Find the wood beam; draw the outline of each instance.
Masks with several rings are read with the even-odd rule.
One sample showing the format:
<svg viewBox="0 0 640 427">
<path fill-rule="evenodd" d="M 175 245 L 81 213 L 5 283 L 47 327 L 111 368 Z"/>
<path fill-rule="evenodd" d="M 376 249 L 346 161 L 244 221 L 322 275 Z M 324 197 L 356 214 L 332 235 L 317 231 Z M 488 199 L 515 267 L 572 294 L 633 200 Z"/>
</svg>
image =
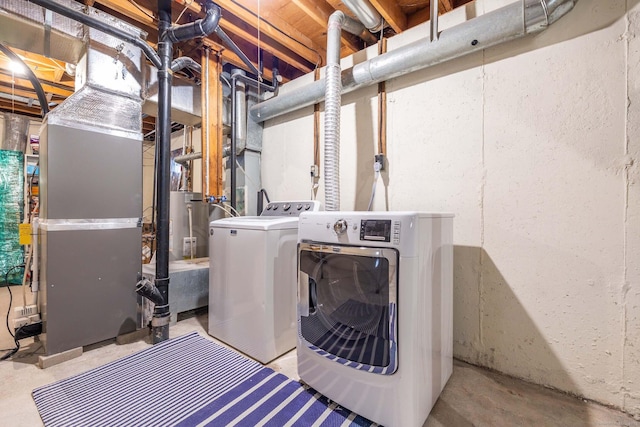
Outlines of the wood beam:
<svg viewBox="0 0 640 427">
<path fill-rule="evenodd" d="M 335 10 L 329 3 L 324 0 L 293 0 L 293 3 L 310 17 L 323 28 L 326 28 L 330 16 Z M 341 34 L 342 43 L 350 50 L 349 54 L 360 50 L 361 48 L 359 43 L 357 37 L 352 34 L 343 31 Z"/>
<path fill-rule="evenodd" d="M 30 114 L 29 115 L 41 117 L 41 109 L 38 107 L 29 107 L 23 103 L 15 102 L 12 104 L 10 100 L 0 99 L 0 111 L 20 113 Z"/>
<path fill-rule="evenodd" d="M 260 39 L 260 48 L 274 56 L 279 58 L 292 65 L 298 69 L 308 73 L 313 69 L 296 54 L 287 48 L 282 46 L 275 46 L 264 39 Z M 252 28 L 247 25 L 233 23 L 230 21 L 225 20 L 220 24 L 227 33 L 235 35 L 257 46 L 259 41 Z"/>
<path fill-rule="evenodd" d="M 400 33 L 408 28 L 407 17 L 402 11 L 396 2 L 392 0 L 370 0 L 371 4 L 375 7 L 389 25 L 393 28 L 396 33 Z"/>
<path fill-rule="evenodd" d="M 126 1 L 112 0 L 96 0 L 96 2 L 135 20 L 138 22 L 145 24 L 149 26 L 156 27 L 156 21 L 153 17 L 156 15 L 151 10 L 139 5 L 139 8 L 130 2 Z"/>
<path fill-rule="evenodd" d="M 12 85 L 17 88 L 28 90 L 34 88 L 29 80 L 16 77 L 12 80 L 11 76 L 0 73 L 0 82 L 5 84 Z M 73 94 L 74 90 L 61 89 L 58 85 L 52 85 L 45 82 L 41 82 L 44 91 L 50 93 L 64 97 L 67 97 Z"/>
<path fill-rule="evenodd" d="M 154 14 L 151 10 L 141 6 L 144 12 L 127 2 L 123 2 L 120 0 L 97 0 L 98 3 L 108 8 L 125 15 L 139 24 L 143 26 L 152 34 L 155 30 L 155 22 L 147 14 Z M 263 38 L 261 41 L 261 48 L 297 68 L 305 72 L 309 72 L 312 68 L 300 60 L 306 58 L 295 51 L 289 50 L 281 45 L 275 45 L 267 44 Z M 236 35 L 252 44 L 257 45 L 257 30 L 253 26 L 238 24 L 239 20 L 225 18 L 223 12 L 223 18 L 220 22 L 220 26 L 229 34 Z M 175 2 L 181 5 L 181 10 L 185 7 L 196 15 L 204 16 L 201 5 L 192 0 L 175 0 Z M 227 49 L 223 50 L 214 48 L 215 50 L 222 51 L 223 60 L 241 68 L 246 69 L 246 67 L 236 54 Z M 271 80 L 271 71 L 265 71 L 263 78 Z M 208 37 L 203 40 L 212 45 L 218 45 Z M 317 60 L 317 56 L 314 56 L 312 61 L 308 61 L 314 64 Z M 253 28 L 252 32 L 249 28 Z"/>
<path fill-rule="evenodd" d="M 262 34 L 270 37 L 275 41 L 286 47 L 311 63 L 316 63 L 318 54 L 323 58 L 326 57 L 326 51 L 321 47 L 317 46 L 306 36 L 289 24 L 276 17 L 271 17 L 270 20 L 273 24 L 269 23 L 262 19 L 259 20 L 255 14 L 236 3 L 232 0 L 217 0 L 216 3 L 226 11 L 234 15 L 251 26 L 256 29 L 260 28 Z M 197 2 L 190 0 L 173 0 L 177 3 L 188 7 L 188 9 L 200 15 L 202 12 L 202 8 Z M 223 11 L 223 16 L 219 25 L 224 29 L 226 19 Z"/>
<path fill-rule="evenodd" d="M 439 0 L 439 14 L 445 13 L 449 11 L 453 10 L 454 6 L 453 5 L 453 1 L 451 0 Z"/>
<path fill-rule="evenodd" d="M 407 25 L 409 29 L 423 23 L 429 21 L 430 17 L 430 8 L 428 7 L 419 10 L 408 16 Z"/>
<path fill-rule="evenodd" d="M 220 55 L 223 63 L 229 63 L 239 68 L 243 69 L 247 68 L 243 61 L 241 60 L 239 56 L 232 51 L 223 47 L 217 43 L 214 42 L 204 38 L 203 43 L 206 47 L 210 47 L 214 51 L 221 52 Z M 270 81 L 274 78 L 271 69 L 265 69 L 263 73 L 263 78 Z M 252 64 L 258 69 L 258 64 L 252 61 Z"/>
<path fill-rule="evenodd" d="M 422 23 L 429 21 L 430 17 L 430 8 L 428 4 L 428 7 L 419 10 L 408 16 L 407 21 L 407 28 L 411 28 Z M 439 7 L 438 14 L 441 15 L 454 9 L 454 4 L 452 0 L 439 0 Z"/>
<path fill-rule="evenodd" d="M 222 71 L 222 62 L 220 56 L 216 52 L 206 48 L 201 60 L 202 74 L 201 94 L 202 98 L 202 145 L 201 149 L 202 155 L 202 191 L 205 199 L 210 196 L 220 197 L 223 193 L 222 182 L 222 147 L 223 143 L 222 100 L 223 96 L 220 80 L 220 75 Z"/>
<path fill-rule="evenodd" d="M 3 93 L 14 96 L 13 95 L 21 97 L 28 98 L 35 100 L 38 100 L 37 93 L 33 90 L 11 87 L 4 84 L 0 84 L 0 93 Z M 50 93 L 46 95 L 51 95 Z"/>
</svg>

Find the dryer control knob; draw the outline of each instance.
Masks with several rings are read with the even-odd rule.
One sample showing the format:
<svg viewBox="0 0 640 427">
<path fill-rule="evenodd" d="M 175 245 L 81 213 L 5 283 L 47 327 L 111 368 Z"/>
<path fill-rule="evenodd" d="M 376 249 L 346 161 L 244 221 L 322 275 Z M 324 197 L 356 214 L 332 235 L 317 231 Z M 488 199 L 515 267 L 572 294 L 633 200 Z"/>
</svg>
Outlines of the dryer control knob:
<svg viewBox="0 0 640 427">
<path fill-rule="evenodd" d="M 338 235 L 342 234 L 347 231 L 348 224 L 347 224 L 346 220 L 342 219 L 339 220 L 334 223 L 334 230 Z"/>
</svg>

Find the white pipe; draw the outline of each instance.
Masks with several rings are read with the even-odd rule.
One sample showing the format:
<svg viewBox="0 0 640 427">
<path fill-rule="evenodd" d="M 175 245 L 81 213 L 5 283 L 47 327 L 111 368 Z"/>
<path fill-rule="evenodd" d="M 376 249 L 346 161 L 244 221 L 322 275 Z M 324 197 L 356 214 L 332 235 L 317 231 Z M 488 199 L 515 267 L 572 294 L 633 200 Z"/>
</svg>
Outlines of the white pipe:
<svg viewBox="0 0 640 427">
<path fill-rule="evenodd" d="M 578 0 L 519 0 L 506 6 L 440 32 L 438 41 L 432 43 L 428 40 L 422 39 L 383 54 L 341 72 L 342 93 L 347 93 L 366 86 L 397 77 L 422 69 L 530 34 L 541 32 L 571 10 Z M 325 83 L 322 79 L 306 85 L 289 94 L 275 97 L 255 105 L 249 111 L 255 121 L 261 122 L 298 109 L 321 102 L 325 96 Z"/>
</svg>

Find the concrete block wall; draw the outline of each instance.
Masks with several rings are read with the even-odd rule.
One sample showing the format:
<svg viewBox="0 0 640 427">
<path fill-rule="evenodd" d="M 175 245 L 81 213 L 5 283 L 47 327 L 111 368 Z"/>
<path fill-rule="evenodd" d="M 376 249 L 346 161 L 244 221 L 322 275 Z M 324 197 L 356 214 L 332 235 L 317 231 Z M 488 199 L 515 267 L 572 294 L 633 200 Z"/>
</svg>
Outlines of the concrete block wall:
<svg viewBox="0 0 640 427">
<path fill-rule="evenodd" d="M 454 355 L 460 359 L 614 406 L 640 417 L 640 171 L 640 40 L 640 7 L 638 0 L 580 0 L 573 11 L 544 33 L 499 46 L 387 82 L 388 100 L 388 165 L 377 185 L 374 210 L 450 211 L 454 213 Z M 308 107 L 265 123 L 262 180 L 272 199 L 306 198 L 311 194 L 309 168 L 313 160 L 313 109 Z M 341 209 L 366 210 L 373 182 L 373 158 L 377 145 L 377 103 L 375 86 L 343 96 L 341 131 Z M 506 0 L 478 0 L 441 17 L 441 30 L 510 3 Z M 389 40 L 389 50 L 428 35 L 428 26 L 422 25 Z M 342 60 L 347 67 L 376 54 L 372 48 Z M 310 75 L 284 85 L 280 97 L 313 79 Z M 323 201 L 322 181 L 317 197 Z"/>
</svg>

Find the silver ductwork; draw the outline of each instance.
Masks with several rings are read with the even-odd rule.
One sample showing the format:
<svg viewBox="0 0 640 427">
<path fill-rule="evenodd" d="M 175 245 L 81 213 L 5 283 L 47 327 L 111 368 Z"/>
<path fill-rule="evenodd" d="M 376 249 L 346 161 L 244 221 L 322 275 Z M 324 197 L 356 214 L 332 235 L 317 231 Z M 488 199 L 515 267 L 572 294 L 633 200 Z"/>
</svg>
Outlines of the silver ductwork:
<svg viewBox="0 0 640 427">
<path fill-rule="evenodd" d="M 363 30 L 362 24 L 348 17 L 342 11 L 336 11 L 329 18 L 327 32 L 327 61 L 325 83 L 325 91 L 326 95 L 324 125 L 324 164 L 325 172 L 324 176 L 325 188 L 325 209 L 329 211 L 340 211 L 339 167 L 341 95 L 342 90 L 341 81 L 340 53 L 341 33 L 343 29 L 356 34 Z"/>
<path fill-rule="evenodd" d="M 0 150 L 18 151 L 24 153 L 26 149 L 30 120 L 28 117 L 16 114 L 5 112 L 3 115 L 4 129 L 3 133 L 0 133 Z"/>
<path fill-rule="evenodd" d="M 75 67 L 75 83 L 76 91 L 47 116 L 47 124 L 66 125 L 73 127 L 83 126 L 94 129 L 101 128 L 105 132 L 119 131 L 127 133 L 136 138 L 141 134 L 142 125 L 141 117 L 143 69 L 142 52 L 140 48 L 94 29 L 80 25 L 81 30 L 82 53 Z M 91 8 L 88 12 L 92 17 L 134 37 L 146 38 L 145 32 L 102 12 Z M 54 19 L 67 20 L 54 12 Z M 40 7 L 34 6 L 39 9 L 41 15 L 49 13 Z"/>
<path fill-rule="evenodd" d="M 176 122 L 192 126 L 201 124 L 202 118 L 202 111 L 201 86 L 197 85 L 193 82 L 174 77 L 172 82 L 171 95 L 171 119 Z M 157 68 L 151 65 L 147 65 L 145 71 L 145 75 L 143 93 L 144 103 L 142 109 L 143 113 L 153 117 L 157 117 L 158 111 L 158 87 Z"/>
<path fill-rule="evenodd" d="M 384 20 L 380 14 L 368 0 L 343 0 L 343 4 L 351 11 L 355 14 L 359 21 L 371 32 L 378 32 L 384 28 Z"/>
<path fill-rule="evenodd" d="M 83 25 L 73 20 L 46 10 L 39 6 L 27 1 L 5 0 L 0 0 L 0 39 L 5 44 L 23 50 L 40 54 L 67 62 L 76 63 L 81 57 L 84 46 L 83 36 L 84 32 Z M 57 0 L 58 3 L 72 9 L 80 11 L 85 7 L 80 3 L 70 0 Z"/>
<path fill-rule="evenodd" d="M 489 13 L 480 16 L 441 32 L 438 40 L 434 42 L 424 39 L 418 40 L 342 71 L 341 75 L 342 93 L 347 93 L 369 85 L 397 77 L 515 39 L 542 31 L 559 19 L 571 10 L 578 0 L 520 0 Z M 325 96 L 325 81 L 322 79 L 301 87 L 293 93 L 272 98 L 257 105 L 249 110 L 255 120 L 261 122 L 278 116 L 322 101 Z"/>
</svg>

